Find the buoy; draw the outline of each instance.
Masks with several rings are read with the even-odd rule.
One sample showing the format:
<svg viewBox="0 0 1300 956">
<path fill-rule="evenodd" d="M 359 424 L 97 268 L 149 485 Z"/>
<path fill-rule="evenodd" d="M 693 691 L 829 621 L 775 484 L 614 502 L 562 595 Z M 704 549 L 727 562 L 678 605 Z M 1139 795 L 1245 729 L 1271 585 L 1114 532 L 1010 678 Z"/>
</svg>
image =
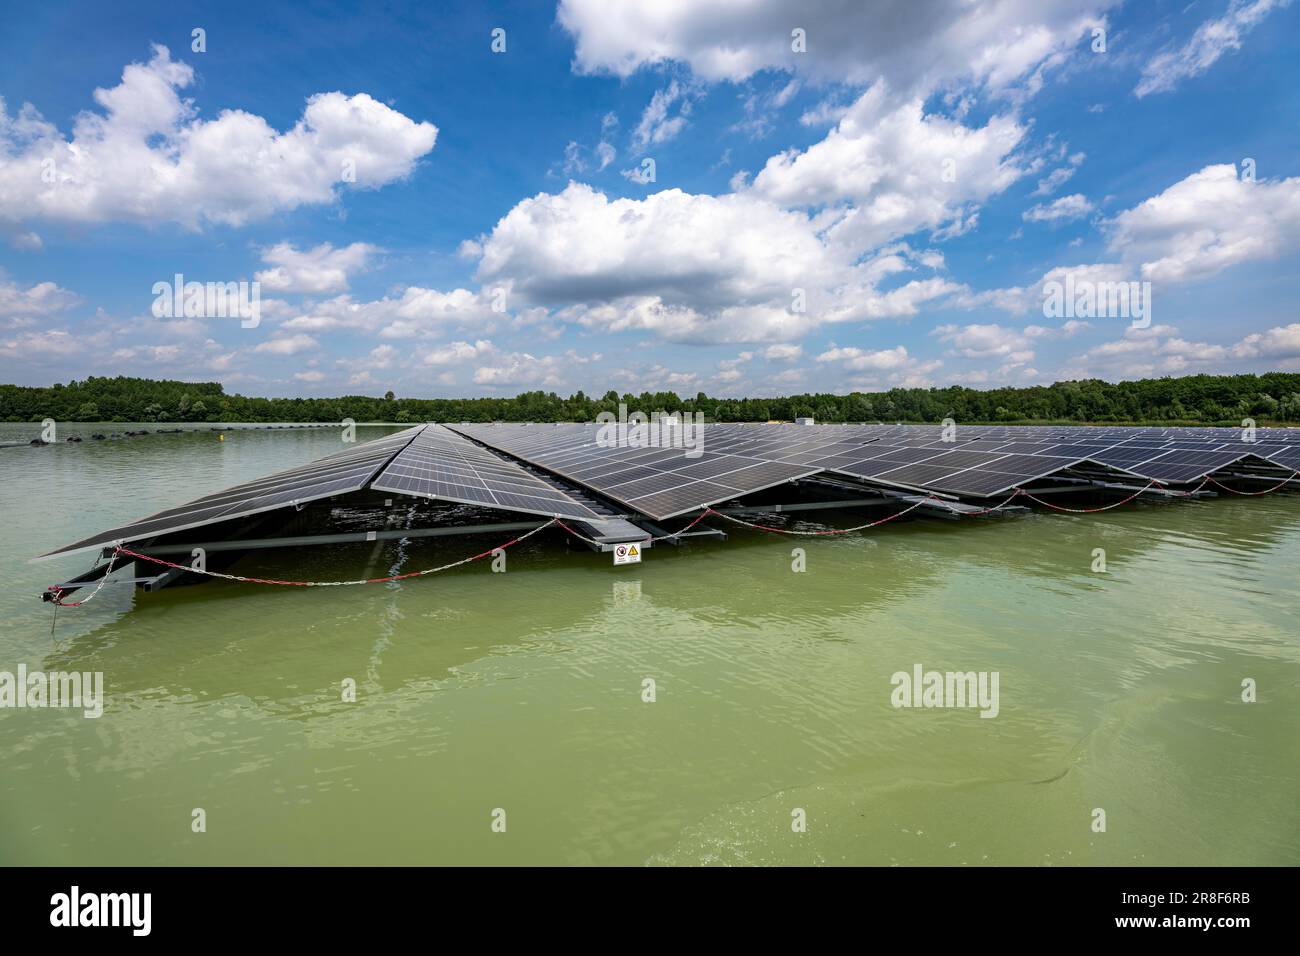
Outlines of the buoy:
<svg viewBox="0 0 1300 956">
<path fill-rule="evenodd" d="M 225 442 L 224 441 L 224 434 L 220 434 L 219 437 L 219 441 Z"/>
</svg>

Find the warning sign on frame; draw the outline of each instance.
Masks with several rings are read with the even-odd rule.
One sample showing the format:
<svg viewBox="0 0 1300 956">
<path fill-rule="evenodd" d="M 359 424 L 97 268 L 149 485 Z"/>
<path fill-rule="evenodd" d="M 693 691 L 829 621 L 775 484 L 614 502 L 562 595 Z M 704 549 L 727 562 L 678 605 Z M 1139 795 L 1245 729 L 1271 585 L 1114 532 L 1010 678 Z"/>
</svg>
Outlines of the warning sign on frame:
<svg viewBox="0 0 1300 956">
<path fill-rule="evenodd" d="M 616 546 L 613 551 L 614 558 L 613 559 L 615 565 L 621 565 L 639 563 L 641 562 L 641 548 L 636 544 L 622 544 Z"/>
</svg>

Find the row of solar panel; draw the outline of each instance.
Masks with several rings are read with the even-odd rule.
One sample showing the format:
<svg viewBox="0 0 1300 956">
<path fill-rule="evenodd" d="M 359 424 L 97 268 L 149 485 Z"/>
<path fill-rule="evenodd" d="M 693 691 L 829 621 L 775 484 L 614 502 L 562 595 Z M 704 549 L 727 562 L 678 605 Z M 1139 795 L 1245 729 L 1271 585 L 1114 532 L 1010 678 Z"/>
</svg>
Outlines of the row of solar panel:
<svg viewBox="0 0 1300 956">
<path fill-rule="evenodd" d="M 816 473 L 819 468 L 784 463 L 751 456 L 721 455 L 709 451 L 694 457 L 687 448 L 602 447 L 598 426 L 573 425 L 552 429 L 515 425 L 460 426 L 452 427 L 464 435 L 589 488 L 635 512 L 660 520 Z"/>
<path fill-rule="evenodd" d="M 1219 435 L 1206 441 L 1133 439 L 1125 435 L 1122 441 L 1099 440 L 1097 428 L 1051 429 L 1055 437 L 1033 441 L 1020 434 L 1005 442 L 989 432 L 1003 432 L 1003 428 L 966 427 L 948 442 L 940 438 L 941 430 L 920 426 L 813 426 L 824 435 L 821 440 L 804 435 L 804 440 L 791 445 L 787 440 L 800 430 L 810 431 L 809 426 L 776 426 L 785 433 L 780 437 L 756 437 L 754 426 L 723 426 L 709 431 L 709 447 L 758 455 L 770 455 L 779 460 L 816 463 L 834 467 L 825 456 L 832 448 L 845 455 L 845 445 L 857 445 L 849 454 L 864 447 L 917 447 L 937 450 L 963 448 L 994 454 L 1036 456 L 1049 459 L 1072 458 L 1077 464 L 1087 460 L 1128 472 L 1136 476 L 1170 482 L 1191 482 L 1248 456 L 1263 459 L 1285 469 L 1300 466 L 1300 446 L 1290 440 L 1300 438 L 1300 430 L 1267 430 L 1267 440 L 1254 442 L 1223 441 Z M 1010 462 L 999 463 L 991 459 L 981 464 L 972 459 L 971 466 L 1020 473 Z M 1232 439 L 1240 439 L 1240 430 L 1224 430 Z M 1062 442 L 1061 432 L 1078 438 Z M 925 463 L 940 466 L 946 462 L 935 459 Z M 1037 470 L 1021 462 L 1025 473 Z M 943 490 L 963 491 L 955 487 Z"/>
<path fill-rule="evenodd" d="M 1262 459 L 1261 450 L 1282 458 L 1272 463 L 1285 468 L 1291 450 L 1300 455 L 1300 447 L 1273 440 L 1261 443 L 1179 441 L 1185 448 L 1171 448 L 1168 441 L 1099 441 L 1096 429 L 1052 430 L 1054 436 L 1037 441 L 1000 440 L 988 430 L 967 429 L 953 441 L 944 441 L 940 429 L 909 431 L 907 426 L 803 426 L 705 425 L 699 458 L 689 458 L 685 449 L 622 447 L 601 447 L 599 426 L 580 424 L 545 426 L 497 424 L 453 426 L 459 431 L 500 450 L 569 479 L 651 517 L 667 518 L 727 499 L 727 491 L 747 493 L 824 470 L 910 489 L 989 497 L 1071 468 L 1101 466 L 1116 475 L 1175 483 L 1191 481 L 1245 458 Z M 1091 441 L 1061 441 L 1076 434 Z"/>
<path fill-rule="evenodd" d="M 376 490 L 445 500 L 550 516 L 555 515 L 577 519 L 600 519 L 600 515 L 586 505 L 521 467 L 439 425 L 430 425 L 392 460 L 370 486 Z"/>
</svg>

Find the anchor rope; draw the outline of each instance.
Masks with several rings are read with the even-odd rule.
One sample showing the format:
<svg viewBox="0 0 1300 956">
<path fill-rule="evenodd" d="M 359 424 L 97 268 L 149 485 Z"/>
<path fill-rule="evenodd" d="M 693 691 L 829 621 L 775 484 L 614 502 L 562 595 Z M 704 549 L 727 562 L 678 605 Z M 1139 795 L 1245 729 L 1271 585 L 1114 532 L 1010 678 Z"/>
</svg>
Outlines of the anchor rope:
<svg viewBox="0 0 1300 956">
<path fill-rule="evenodd" d="M 517 544 L 545 529 L 557 524 L 558 519 L 553 519 L 521 535 L 493 548 L 448 564 L 417 571 L 374 578 L 334 581 L 304 581 L 262 578 L 230 574 L 197 568 L 138 553 L 120 545 L 115 547 L 112 562 L 120 555 L 174 569 L 220 579 L 248 583 L 302 587 L 338 587 L 391 582 L 433 574 L 471 563 Z M 53 602 L 59 606 L 74 607 L 85 603 L 91 598 L 75 603 L 64 603 L 59 599 L 63 591 L 55 585 L 48 589 L 54 593 Z"/>
<path fill-rule="evenodd" d="M 1206 475 L 1206 481 L 1211 482 L 1224 490 L 1237 495 L 1244 496 L 1257 496 L 1267 494 L 1276 491 L 1300 476 L 1300 471 L 1294 471 L 1292 475 L 1284 479 L 1276 485 L 1270 488 L 1254 492 L 1239 491 L 1223 485 L 1211 476 Z"/>
<path fill-rule="evenodd" d="M 116 550 L 114 554 L 110 559 L 107 569 L 91 593 L 80 601 L 63 603 L 61 599 L 64 589 L 52 584 L 47 590 L 53 592 L 52 603 L 59 607 L 81 607 L 94 599 L 106 584 L 113 569 L 113 564 L 117 558 Z"/>
<path fill-rule="evenodd" d="M 1136 491 L 1131 495 L 1121 500 L 1102 507 L 1078 509 L 1056 505 L 1038 498 L 1025 491 L 1021 490 L 1023 496 L 1036 503 L 1057 511 L 1079 514 L 1089 514 L 1107 511 L 1125 504 L 1154 487 L 1162 483 L 1152 480 L 1144 487 Z"/>
<path fill-rule="evenodd" d="M 865 524 L 849 528 L 808 531 L 781 528 L 745 521 L 735 516 L 719 512 L 711 508 L 706 509 L 705 514 L 713 514 L 720 518 L 749 528 L 783 534 L 802 536 L 824 536 L 846 534 L 873 528 L 908 514 L 932 500 L 940 500 L 931 495 L 927 495 L 903 510 Z"/>
</svg>

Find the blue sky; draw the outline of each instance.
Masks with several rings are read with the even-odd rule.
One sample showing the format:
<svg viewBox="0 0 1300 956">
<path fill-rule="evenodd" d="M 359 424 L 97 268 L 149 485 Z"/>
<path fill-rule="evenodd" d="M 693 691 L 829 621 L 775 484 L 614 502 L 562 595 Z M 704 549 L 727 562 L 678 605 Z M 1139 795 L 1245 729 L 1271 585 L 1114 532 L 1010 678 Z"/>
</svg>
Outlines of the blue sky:
<svg viewBox="0 0 1300 956">
<path fill-rule="evenodd" d="M 383 14 L 344 4 L 53 4 L 9 9 L 0 53 L 0 381 L 42 385 L 98 373 L 220 381 L 249 395 L 492 395 L 531 389 L 750 395 L 956 383 L 981 387 L 1215 372 L 1300 370 L 1296 267 L 1300 246 L 1300 5 L 1277 0 L 1117 3 L 1100 0 L 916 0 L 906 3 L 652 2 L 648 0 L 565 0 L 560 3 L 387 5 Z M 259 282 L 258 325 L 218 316 L 156 317 L 153 287 L 179 273 L 192 282 Z M 1150 322 L 1103 314 L 1072 320 L 1044 313 L 1044 284 L 1069 275 L 1075 283 L 1150 282 Z"/>
</svg>

